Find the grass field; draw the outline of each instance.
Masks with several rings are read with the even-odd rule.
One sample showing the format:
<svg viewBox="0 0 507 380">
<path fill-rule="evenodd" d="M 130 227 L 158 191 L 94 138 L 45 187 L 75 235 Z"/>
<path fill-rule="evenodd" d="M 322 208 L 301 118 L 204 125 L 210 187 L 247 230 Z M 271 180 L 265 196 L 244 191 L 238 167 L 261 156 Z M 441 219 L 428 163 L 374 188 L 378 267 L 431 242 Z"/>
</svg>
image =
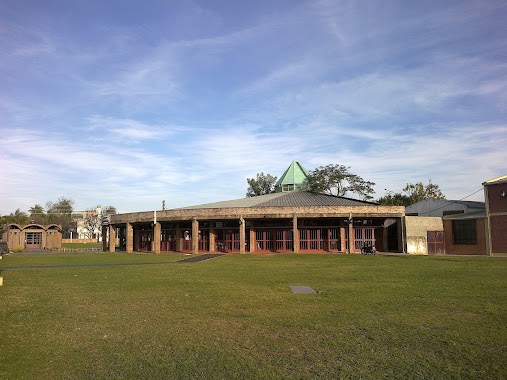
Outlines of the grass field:
<svg viewBox="0 0 507 380">
<path fill-rule="evenodd" d="M 62 243 L 62 248 L 82 249 L 83 248 L 102 248 L 102 244 L 101 242 L 97 243 L 95 242 L 93 243 Z"/>
<path fill-rule="evenodd" d="M 482 257 L 432 257 L 333 255 L 223 255 L 205 262 L 182 264 L 1 270 L 5 283 L 0 289 L 0 379 L 318 379 L 355 378 L 380 379 L 498 379 L 507 378 L 507 259 Z M 154 255 L 90 253 L 86 254 L 10 255 L 0 261 L 0 267 L 47 265 L 175 262 L 186 257 L 180 254 Z M 314 295 L 292 294 L 289 285 L 308 285 L 318 292 Z"/>
</svg>

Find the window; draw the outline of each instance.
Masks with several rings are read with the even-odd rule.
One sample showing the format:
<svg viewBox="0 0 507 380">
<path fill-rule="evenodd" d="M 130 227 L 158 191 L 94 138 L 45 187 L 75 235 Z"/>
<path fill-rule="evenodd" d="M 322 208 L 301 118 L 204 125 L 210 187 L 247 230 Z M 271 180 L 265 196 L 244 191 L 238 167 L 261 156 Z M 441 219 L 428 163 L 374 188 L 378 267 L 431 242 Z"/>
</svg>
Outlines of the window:
<svg viewBox="0 0 507 380">
<path fill-rule="evenodd" d="M 454 244 L 473 245 L 477 244 L 476 231 L 476 222 L 475 218 L 470 220 L 454 220 L 452 225 L 453 235 L 453 240 Z"/>
</svg>

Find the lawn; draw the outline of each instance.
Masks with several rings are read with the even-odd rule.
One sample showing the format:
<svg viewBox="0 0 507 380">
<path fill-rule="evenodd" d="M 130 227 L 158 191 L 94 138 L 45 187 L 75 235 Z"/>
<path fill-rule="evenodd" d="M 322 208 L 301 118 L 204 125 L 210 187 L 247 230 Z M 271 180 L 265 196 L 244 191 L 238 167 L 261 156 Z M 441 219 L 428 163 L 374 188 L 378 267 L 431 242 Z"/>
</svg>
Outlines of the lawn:
<svg viewBox="0 0 507 380">
<path fill-rule="evenodd" d="M 4 285 L 0 289 L 0 379 L 334 379 L 338 378 L 461 379 L 507 379 L 507 258 L 469 257 L 432 257 L 333 255 L 231 255 L 202 262 L 185 264 L 78 267 L 3 270 Z M 0 261 L 0 267 L 36 265 L 166 263 L 186 258 L 180 254 L 154 255 L 128 255 L 124 253 L 90 253 L 86 254 L 10 255 Z M 318 292 L 314 295 L 292 294 L 289 285 L 308 285 Z"/>
<path fill-rule="evenodd" d="M 93 243 L 62 243 L 62 248 L 80 249 L 85 248 L 102 248 L 102 242 L 95 242 Z"/>
</svg>

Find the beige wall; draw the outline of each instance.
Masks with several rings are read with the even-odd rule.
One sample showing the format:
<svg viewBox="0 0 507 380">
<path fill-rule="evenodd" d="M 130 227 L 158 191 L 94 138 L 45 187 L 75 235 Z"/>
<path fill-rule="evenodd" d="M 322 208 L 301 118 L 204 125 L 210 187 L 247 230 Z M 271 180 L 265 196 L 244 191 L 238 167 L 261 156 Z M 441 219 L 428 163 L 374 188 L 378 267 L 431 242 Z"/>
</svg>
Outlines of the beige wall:
<svg viewBox="0 0 507 380">
<path fill-rule="evenodd" d="M 429 217 L 409 216 L 405 216 L 405 223 L 407 243 L 407 254 L 428 254 L 427 245 L 427 231 L 443 231 L 442 217 Z"/>
<path fill-rule="evenodd" d="M 295 207 L 257 207 L 223 208 L 183 209 L 156 211 L 156 217 L 158 222 L 177 220 L 205 219 L 209 218 L 214 219 L 223 219 L 258 218 L 266 217 L 271 218 L 288 218 L 292 219 L 294 215 L 299 218 L 306 217 L 348 217 L 351 213 L 354 218 L 383 217 L 400 217 L 404 216 L 405 207 L 401 206 L 373 206 L 317 206 Z M 145 212 L 128 213 L 111 215 L 110 224 L 150 222 L 154 220 L 154 211 L 147 211 Z"/>
<path fill-rule="evenodd" d="M 12 224 L 13 228 L 9 228 L 3 236 L 3 240 L 7 242 L 9 250 L 21 250 L 25 249 L 26 232 L 38 232 L 42 234 L 41 249 L 46 249 L 61 248 L 62 240 L 61 226 L 51 225 L 44 226 L 38 225 L 29 225 L 23 226 Z M 32 228 L 35 226 L 40 228 Z"/>
</svg>

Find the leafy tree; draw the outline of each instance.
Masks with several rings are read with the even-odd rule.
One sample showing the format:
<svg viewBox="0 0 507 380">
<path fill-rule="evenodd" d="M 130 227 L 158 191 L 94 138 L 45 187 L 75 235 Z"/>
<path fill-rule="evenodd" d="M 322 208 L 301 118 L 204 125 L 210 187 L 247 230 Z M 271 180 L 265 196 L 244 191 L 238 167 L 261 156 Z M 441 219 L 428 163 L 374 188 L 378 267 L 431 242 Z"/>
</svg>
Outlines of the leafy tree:
<svg viewBox="0 0 507 380">
<path fill-rule="evenodd" d="M 61 225 L 63 231 L 64 237 L 70 236 L 71 229 L 76 229 L 76 224 L 72 218 L 72 214 L 74 202 L 71 198 L 61 197 L 55 202 L 50 201 L 46 203 L 47 215 L 47 223 L 53 223 Z"/>
<path fill-rule="evenodd" d="M 1 241 L 4 231 L 6 231 L 7 227 L 7 221 L 5 216 L 1 216 L 0 214 L 0 241 Z"/>
<path fill-rule="evenodd" d="M 74 201 L 70 198 L 63 197 L 59 197 L 57 201 L 56 202 L 52 202 L 50 201 L 46 203 L 46 207 L 48 215 L 49 214 L 60 214 L 62 215 L 66 214 L 71 215 L 73 210 Z"/>
<path fill-rule="evenodd" d="M 277 179 L 278 178 L 269 174 L 265 174 L 263 172 L 256 174 L 256 178 L 248 178 L 247 180 L 249 187 L 248 186 L 246 197 L 253 197 L 273 193 Z"/>
<path fill-rule="evenodd" d="M 44 208 L 39 204 L 35 204 L 34 206 L 29 209 L 30 217 L 31 220 L 38 224 L 46 224 L 46 215 L 44 211 Z"/>
<path fill-rule="evenodd" d="M 18 208 L 15 212 L 10 214 L 3 217 L 3 220 L 4 224 L 8 224 L 13 223 L 23 225 L 28 224 L 30 220 L 28 214 L 22 211 Z"/>
<path fill-rule="evenodd" d="M 29 211 L 31 215 L 36 214 L 44 214 L 44 209 L 40 204 L 36 204 L 30 208 Z"/>
<path fill-rule="evenodd" d="M 430 180 L 428 185 L 424 185 L 420 182 L 413 184 L 407 184 L 403 190 L 410 197 L 412 204 L 420 201 L 426 199 L 445 199 L 444 195 L 441 191 L 438 185 L 432 184 Z"/>
<path fill-rule="evenodd" d="M 374 192 L 373 187 L 375 183 L 365 180 L 359 176 L 349 172 L 350 168 L 343 165 L 333 164 L 325 166 L 321 166 L 311 171 L 308 177 L 308 187 L 311 192 L 321 193 L 325 193 L 337 196 L 345 196 L 349 193 L 359 195 L 364 200 L 369 200 L 374 199 L 372 195 Z"/>
<path fill-rule="evenodd" d="M 441 191 L 438 185 L 434 184 L 430 181 L 428 185 L 424 185 L 421 181 L 414 184 L 408 182 L 403 189 L 403 193 L 394 193 L 392 192 L 385 196 L 378 199 L 377 202 L 383 205 L 396 205 L 407 206 L 416 203 L 425 199 L 445 199 L 444 195 Z"/>
<path fill-rule="evenodd" d="M 382 204 L 380 205 L 395 206 L 407 206 L 411 204 L 411 201 L 409 196 L 399 193 L 390 193 L 380 198 L 375 202 Z"/>
</svg>

